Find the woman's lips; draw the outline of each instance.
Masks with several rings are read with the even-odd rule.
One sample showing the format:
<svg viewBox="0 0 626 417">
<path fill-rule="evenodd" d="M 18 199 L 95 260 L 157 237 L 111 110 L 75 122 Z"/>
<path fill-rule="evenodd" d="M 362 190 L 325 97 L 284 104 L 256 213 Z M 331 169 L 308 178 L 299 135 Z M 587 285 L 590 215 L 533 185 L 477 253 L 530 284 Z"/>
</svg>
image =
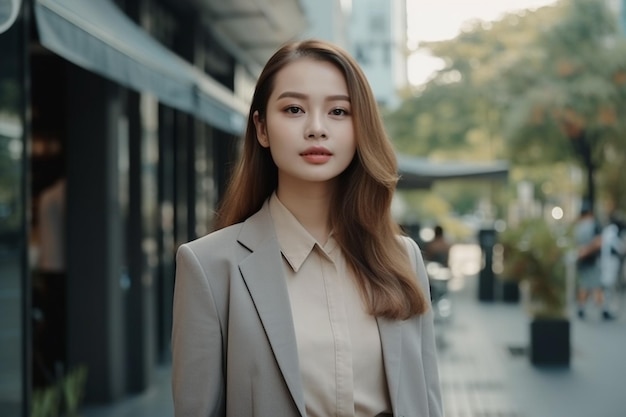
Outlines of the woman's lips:
<svg viewBox="0 0 626 417">
<path fill-rule="evenodd" d="M 332 157 L 332 153 L 327 149 L 323 147 L 311 147 L 306 150 L 299 155 L 306 161 L 313 164 L 322 164 L 328 161 Z"/>
</svg>

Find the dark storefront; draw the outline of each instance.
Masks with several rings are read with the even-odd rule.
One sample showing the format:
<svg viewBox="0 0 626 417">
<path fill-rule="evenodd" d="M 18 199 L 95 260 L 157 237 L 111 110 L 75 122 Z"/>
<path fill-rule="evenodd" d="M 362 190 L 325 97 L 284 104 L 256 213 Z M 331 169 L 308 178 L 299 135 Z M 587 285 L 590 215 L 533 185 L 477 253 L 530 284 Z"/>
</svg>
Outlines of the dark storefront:
<svg viewBox="0 0 626 417">
<path fill-rule="evenodd" d="M 86 368 L 85 403 L 109 403 L 149 388 L 155 367 L 168 363 L 175 250 L 179 244 L 210 231 L 213 212 L 225 183 L 244 123 L 245 104 L 234 95 L 237 59 L 213 39 L 192 10 L 176 7 L 177 2 L 151 0 L 133 1 L 25 0 L 15 23 L 0 36 L 0 349 L 0 416 L 28 416 L 34 393 L 82 367 Z M 46 255 L 48 219 L 58 213 L 56 222 L 59 253 Z M 44 262 L 50 255 L 59 262 Z"/>
<path fill-rule="evenodd" d="M 29 353 L 24 347 L 30 347 L 30 333 L 24 315 L 24 306 L 28 305 L 30 283 L 27 264 L 28 219 L 26 209 L 29 204 L 26 189 L 28 170 L 26 141 L 28 125 L 25 104 L 28 100 L 28 60 L 26 44 L 26 25 L 23 18 L 19 18 L 0 34 L 0 50 L 2 54 L 0 61 L 0 347 L 0 415 L 13 416 L 21 416 L 25 412 L 22 400 L 28 393 L 29 378 L 24 377 L 28 371 L 25 367 Z"/>
</svg>

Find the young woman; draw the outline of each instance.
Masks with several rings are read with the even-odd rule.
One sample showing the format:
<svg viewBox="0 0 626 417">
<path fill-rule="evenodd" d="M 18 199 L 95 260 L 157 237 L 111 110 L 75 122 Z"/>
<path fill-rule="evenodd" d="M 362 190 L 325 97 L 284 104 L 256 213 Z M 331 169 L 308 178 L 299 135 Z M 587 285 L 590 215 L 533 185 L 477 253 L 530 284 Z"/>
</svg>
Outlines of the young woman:
<svg viewBox="0 0 626 417">
<path fill-rule="evenodd" d="M 426 271 L 416 243 L 401 235 L 389 212 L 397 178 L 396 160 L 367 80 L 354 60 L 339 47 L 320 41 L 311 40 L 287 44 L 273 55 L 259 77 L 250 109 L 242 157 L 218 212 L 218 231 L 179 247 L 174 303 L 172 384 L 176 417 L 224 416 L 235 417 L 261 416 L 356 417 L 393 416 L 438 417 L 443 415 Z"/>
</svg>

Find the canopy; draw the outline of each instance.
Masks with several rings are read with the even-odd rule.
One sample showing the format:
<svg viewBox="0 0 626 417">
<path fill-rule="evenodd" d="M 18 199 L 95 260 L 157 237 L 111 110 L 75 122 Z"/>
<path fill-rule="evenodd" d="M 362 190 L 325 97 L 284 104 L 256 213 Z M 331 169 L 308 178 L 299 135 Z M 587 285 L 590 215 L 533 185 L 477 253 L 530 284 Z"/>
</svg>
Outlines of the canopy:
<svg viewBox="0 0 626 417">
<path fill-rule="evenodd" d="M 452 161 L 438 162 L 424 158 L 399 155 L 398 162 L 400 179 L 397 189 L 419 189 L 430 188 L 435 181 L 443 180 L 462 179 L 473 179 L 504 180 L 508 179 L 509 165 L 508 161 L 498 161 L 487 163 L 472 163 Z"/>
<path fill-rule="evenodd" d="M 210 124 L 232 134 L 238 134 L 243 131 L 245 123 L 246 105 L 229 90 L 207 75 L 203 73 L 162 45 L 136 24 L 109 0 L 35 0 L 35 14 L 41 43 L 47 48 L 77 65 L 134 90 L 152 93 L 163 103 L 196 116 Z"/>
</svg>

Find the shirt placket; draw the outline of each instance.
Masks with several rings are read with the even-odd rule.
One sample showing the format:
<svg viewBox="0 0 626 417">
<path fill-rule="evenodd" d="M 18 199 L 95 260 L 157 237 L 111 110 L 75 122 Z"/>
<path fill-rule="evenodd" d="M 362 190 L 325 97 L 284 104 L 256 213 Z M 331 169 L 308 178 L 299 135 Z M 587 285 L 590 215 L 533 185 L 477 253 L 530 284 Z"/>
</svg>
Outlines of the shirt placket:
<svg viewBox="0 0 626 417">
<path fill-rule="evenodd" d="M 335 373 L 336 395 L 336 415 L 340 417 L 354 416 L 353 389 L 352 352 L 349 334 L 348 319 L 346 310 L 343 302 L 342 289 L 339 280 L 341 278 L 339 265 L 321 257 L 321 269 L 325 288 L 328 307 L 328 312 L 334 344 L 335 352 Z"/>
</svg>

